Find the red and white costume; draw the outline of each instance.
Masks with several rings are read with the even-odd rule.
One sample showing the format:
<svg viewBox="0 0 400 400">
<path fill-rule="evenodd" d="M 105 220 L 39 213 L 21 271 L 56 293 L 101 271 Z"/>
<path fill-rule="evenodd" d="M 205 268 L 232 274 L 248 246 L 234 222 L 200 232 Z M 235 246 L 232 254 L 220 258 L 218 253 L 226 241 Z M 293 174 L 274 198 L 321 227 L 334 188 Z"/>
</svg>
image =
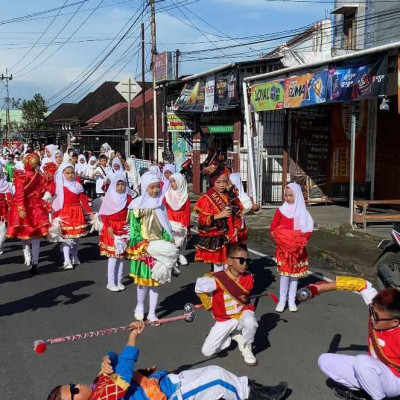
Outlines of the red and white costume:
<svg viewBox="0 0 400 400">
<path fill-rule="evenodd" d="M 125 286 L 121 283 L 123 272 L 123 260 L 124 254 L 123 249 L 118 249 L 118 240 L 123 243 L 122 236 L 127 235 L 126 227 L 127 223 L 128 206 L 132 199 L 127 193 L 127 184 L 124 172 L 115 172 L 111 178 L 111 182 L 103 201 L 99 212 L 103 225 L 100 235 L 100 254 L 109 258 L 108 263 L 108 281 L 107 288 L 113 291 L 125 290 Z M 120 194 L 116 190 L 117 183 L 121 181 L 126 185 L 124 193 Z M 109 234 L 112 229 L 113 235 Z"/>
<path fill-rule="evenodd" d="M 312 233 L 314 226 L 314 222 L 306 207 L 301 187 L 296 183 L 290 183 L 287 187 L 293 191 L 294 197 L 294 203 L 290 204 L 286 202 L 276 211 L 274 218 L 271 224 L 270 230 L 276 244 L 276 253 L 275 257 L 278 268 L 278 272 L 281 276 L 280 281 L 280 299 L 276 310 L 281 313 L 286 305 L 288 299 L 290 311 L 297 311 L 296 300 L 298 278 L 307 275 L 308 267 L 308 262 L 306 248 L 306 244 Z"/>
<path fill-rule="evenodd" d="M 213 316 L 216 321 L 205 341 L 202 350 L 203 356 L 210 356 L 230 346 L 232 338 L 245 348 L 251 348 L 258 325 L 254 315 L 255 307 L 250 303 L 249 294 L 253 288 L 254 282 L 253 276 L 249 273 L 242 274 L 237 279 L 227 270 L 208 274 L 203 277 L 197 279 L 195 290 L 207 310 L 211 308 Z"/>
<path fill-rule="evenodd" d="M 6 228 L 8 209 L 8 203 L 7 196 L 10 197 L 11 195 L 10 190 L 11 192 L 11 184 L 6 180 L 3 169 L 0 164 L 0 254 L 2 253 L 1 248 L 6 236 Z"/>
<path fill-rule="evenodd" d="M 181 174 L 175 173 L 169 178 L 175 180 L 177 187 L 174 191 L 171 186 L 170 186 L 166 193 L 163 201 L 166 208 L 168 218 L 171 224 L 173 237 L 176 245 L 179 249 L 181 253 L 180 256 L 180 261 L 182 265 L 186 265 L 187 261 L 182 252 L 186 247 L 187 236 L 190 230 L 190 200 L 188 195 L 186 178 Z"/>
<path fill-rule="evenodd" d="M 350 389 L 361 389 L 368 393 L 373 400 L 396 397 L 400 395 L 400 327 L 388 330 L 381 331 L 373 329 L 371 321 L 369 321 L 368 334 L 368 354 L 352 356 L 348 355 L 327 353 L 320 356 L 318 362 L 320 368 L 328 377 Z M 365 302 L 369 305 L 378 292 L 368 282 L 368 287 L 360 292 Z"/>
<path fill-rule="evenodd" d="M 75 168 L 71 163 L 63 163 L 59 168 L 55 177 L 56 187 L 56 194 L 52 205 L 53 211 L 53 220 L 60 224 L 62 238 L 68 240 L 63 243 L 64 261 L 64 267 L 69 270 L 73 264 L 79 265 L 78 254 L 78 239 L 87 235 L 89 229 L 85 218 L 84 211 L 91 215 L 92 211 L 88 203 L 88 198 L 83 192 L 83 188 L 81 184 L 74 179 L 71 181 L 66 180 L 64 176 L 64 172 L 66 168 Z M 72 251 L 72 261 L 70 257 L 70 251 Z"/>
</svg>

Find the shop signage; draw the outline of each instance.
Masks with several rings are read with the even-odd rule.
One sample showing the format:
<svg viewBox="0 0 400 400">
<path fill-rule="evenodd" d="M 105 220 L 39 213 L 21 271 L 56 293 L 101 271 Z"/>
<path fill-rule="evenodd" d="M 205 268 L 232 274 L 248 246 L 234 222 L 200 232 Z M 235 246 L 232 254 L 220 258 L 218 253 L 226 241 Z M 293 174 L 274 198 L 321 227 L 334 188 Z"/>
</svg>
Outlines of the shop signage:
<svg viewBox="0 0 400 400">
<path fill-rule="evenodd" d="M 168 81 L 173 80 L 172 63 L 172 52 L 163 52 L 154 56 L 154 75 L 156 83 L 159 83 Z"/>
<path fill-rule="evenodd" d="M 287 108 L 295 108 L 317 104 L 326 103 L 326 98 L 327 82 L 328 70 L 327 69 L 317 72 L 312 72 L 297 76 L 285 79 L 285 84 L 284 107 Z"/>
<path fill-rule="evenodd" d="M 191 133 L 195 131 L 195 124 L 194 119 L 190 116 L 181 114 L 171 113 L 167 113 L 167 131 L 170 132 L 182 132 Z"/>
<path fill-rule="evenodd" d="M 253 111 L 257 112 L 262 111 L 279 110 L 284 108 L 284 80 L 277 80 L 279 81 L 274 81 L 260 84 L 256 84 L 251 87 L 251 106 Z"/>
<path fill-rule="evenodd" d="M 375 98 L 386 94 L 386 79 L 388 59 L 387 55 L 376 57 L 368 60 L 364 59 L 356 61 L 352 60 L 340 66 L 328 68 L 328 101 L 333 102 L 340 102 L 360 100 Z"/>
<path fill-rule="evenodd" d="M 231 125 L 222 125 L 206 126 L 202 126 L 201 128 L 204 134 L 205 133 L 209 134 L 228 133 L 233 133 L 234 131 L 234 126 L 233 124 Z"/>
</svg>

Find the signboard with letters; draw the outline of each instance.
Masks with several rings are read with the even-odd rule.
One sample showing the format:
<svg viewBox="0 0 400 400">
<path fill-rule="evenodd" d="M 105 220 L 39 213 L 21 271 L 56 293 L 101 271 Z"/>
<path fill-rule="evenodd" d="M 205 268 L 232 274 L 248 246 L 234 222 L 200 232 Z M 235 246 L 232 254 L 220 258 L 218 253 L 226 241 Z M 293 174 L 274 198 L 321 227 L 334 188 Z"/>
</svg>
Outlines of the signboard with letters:
<svg viewBox="0 0 400 400">
<path fill-rule="evenodd" d="M 263 111 L 279 110 L 284 108 L 284 80 L 279 80 L 275 81 L 258 84 L 256 84 L 251 87 L 251 104 L 252 110 L 256 112 Z"/>
<path fill-rule="evenodd" d="M 160 83 L 168 81 L 173 80 L 173 71 L 172 52 L 167 51 L 154 55 L 154 75 L 156 83 Z"/>
</svg>

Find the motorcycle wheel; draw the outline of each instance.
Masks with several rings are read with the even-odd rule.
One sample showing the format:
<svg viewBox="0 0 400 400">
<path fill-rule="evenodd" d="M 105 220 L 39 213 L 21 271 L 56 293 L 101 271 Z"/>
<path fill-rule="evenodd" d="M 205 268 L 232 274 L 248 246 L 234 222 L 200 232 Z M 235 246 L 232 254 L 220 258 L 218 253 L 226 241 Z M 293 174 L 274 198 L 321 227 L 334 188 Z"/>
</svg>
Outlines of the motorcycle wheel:
<svg viewBox="0 0 400 400">
<path fill-rule="evenodd" d="M 380 260 L 379 260 L 378 264 L 383 263 L 387 265 L 392 272 L 392 277 L 399 287 L 400 285 L 400 252 L 395 253 L 391 252 L 387 252 L 389 253 L 384 254 Z M 387 287 L 382 279 L 378 275 L 375 280 L 375 284 L 374 285 L 377 290 L 382 290 Z"/>
</svg>

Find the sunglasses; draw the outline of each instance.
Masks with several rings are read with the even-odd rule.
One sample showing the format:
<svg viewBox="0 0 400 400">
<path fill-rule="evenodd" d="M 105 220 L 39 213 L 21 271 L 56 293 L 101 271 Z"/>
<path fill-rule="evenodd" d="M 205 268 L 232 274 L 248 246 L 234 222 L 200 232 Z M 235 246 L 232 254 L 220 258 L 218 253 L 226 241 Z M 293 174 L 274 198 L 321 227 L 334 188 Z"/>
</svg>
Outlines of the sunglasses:
<svg viewBox="0 0 400 400">
<path fill-rule="evenodd" d="M 238 262 L 242 265 L 246 263 L 248 265 L 250 264 L 251 260 L 250 258 L 240 257 L 227 256 L 229 257 L 227 258 L 236 259 L 240 261 Z"/>
<path fill-rule="evenodd" d="M 380 318 L 377 313 L 373 308 L 373 305 L 370 304 L 369 307 L 369 314 L 372 318 L 375 323 L 378 323 L 382 321 L 391 321 L 396 319 L 398 318 Z"/>
<path fill-rule="evenodd" d="M 79 393 L 79 389 L 76 386 L 76 384 L 69 384 L 70 392 L 71 396 L 71 400 L 74 400 L 74 396 Z"/>
</svg>

